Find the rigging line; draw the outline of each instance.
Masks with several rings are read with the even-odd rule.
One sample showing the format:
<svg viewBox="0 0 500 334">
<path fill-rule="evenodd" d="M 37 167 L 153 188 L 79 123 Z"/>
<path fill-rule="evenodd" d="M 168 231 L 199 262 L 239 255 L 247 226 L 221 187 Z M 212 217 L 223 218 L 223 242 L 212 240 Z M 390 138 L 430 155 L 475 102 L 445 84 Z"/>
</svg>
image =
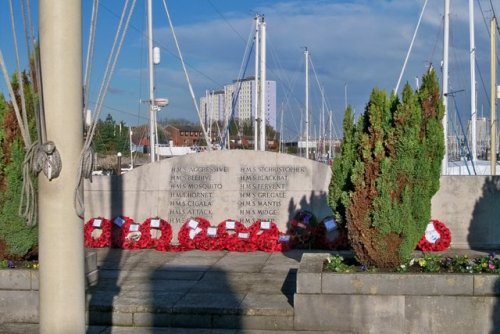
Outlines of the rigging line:
<svg viewBox="0 0 500 334">
<path fill-rule="evenodd" d="M 168 8 L 167 7 L 166 0 L 163 0 L 163 4 L 169 23 L 172 33 L 174 40 L 182 65 L 186 79 L 188 83 L 190 93 L 195 107 L 205 139 L 207 146 L 207 150 L 211 152 L 211 141 L 206 130 L 199 108 L 192 86 L 183 57 L 177 38 L 175 32 Z"/>
<path fill-rule="evenodd" d="M 286 83 L 280 86 L 285 96 L 284 100 L 289 108 L 290 107 L 289 100 L 290 94 L 292 94 L 294 86 L 298 76 L 298 72 L 295 72 L 295 74 L 292 78 L 292 80 L 288 77 L 286 75 L 282 75 L 281 72 L 284 72 L 283 66 L 280 62 L 276 52 L 273 46 L 272 42 L 269 42 L 270 46 L 269 48 L 271 53 L 271 57 L 275 62 L 280 71 L 276 71 L 271 68 L 270 72 L 275 74 L 275 75 L 280 81 Z M 297 122 L 293 113 L 291 113 L 292 121 Z M 295 131 L 299 131 L 297 123 L 295 123 Z M 296 102 L 300 105 L 295 95 L 294 97 Z"/>
<path fill-rule="evenodd" d="M 238 85 L 236 91 L 236 98 L 232 100 L 231 113 L 230 117 L 233 121 L 236 108 L 236 104 L 238 103 L 242 84 L 242 80 L 244 79 L 248 64 L 249 64 L 250 55 L 252 54 L 253 49 L 255 45 L 255 36 L 253 39 L 252 37 L 255 31 L 253 26 L 251 25 L 249 36 L 247 40 L 245 49 L 242 61 L 240 65 L 238 76 L 239 82 L 238 80 Z M 237 129 L 239 132 L 239 124 L 237 124 Z M 226 123 L 226 128 L 228 125 Z M 245 59 L 247 59 L 246 61 L 245 63 Z"/>
<path fill-rule="evenodd" d="M 77 182 L 74 193 L 74 207 L 78 216 L 83 216 L 84 210 L 84 204 L 81 189 L 83 178 L 91 178 L 93 165 L 93 153 L 90 148 L 95 131 L 97 122 L 93 121 L 82 149 L 78 165 L 77 178 Z M 109 74 L 105 83 L 103 80 L 104 93 L 96 108 L 94 120 L 98 119 L 100 114 L 105 95 L 108 89 L 111 78 L 115 68 L 119 53 L 121 49 L 134 8 L 137 0 L 133 0 L 130 8 L 120 40 L 118 44 L 117 51 L 115 55 L 114 60 L 111 65 L 111 68 L 107 67 L 106 70 Z M 124 6 L 124 14 L 128 4 L 128 0 L 127 0 Z M 118 29 L 115 41 L 118 34 L 120 29 Z"/>
<path fill-rule="evenodd" d="M 98 114 L 99 105 L 103 99 L 103 95 L 105 95 L 105 91 L 104 88 L 108 80 L 110 69 L 111 63 L 113 62 L 113 58 L 116 57 L 116 51 L 117 45 L 120 35 L 122 32 L 122 28 L 123 22 L 126 16 L 129 0 L 126 0 L 124 5 L 120 19 L 115 36 L 108 58 L 106 66 L 100 88 L 98 94 L 97 101 L 97 105 L 95 106 L 96 110 L 92 118 L 94 124 L 98 117 L 97 112 Z"/>
<path fill-rule="evenodd" d="M 232 98 L 231 105 L 231 112 L 230 116 L 225 118 L 224 130 L 221 137 L 221 146 L 224 147 L 224 145 L 229 139 L 225 137 L 229 135 L 229 131 L 224 131 L 229 128 L 229 123 L 233 121 L 236 108 L 236 104 L 238 103 L 239 99 L 239 94 L 241 90 L 242 83 L 247 69 L 249 58 L 252 52 L 254 45 L 255 44 L 251 42 L 256 38 L 251 39 L 254 32 L 254 28 L 252 25 L 250 31 L 246 44 L 245 49 L 240 67 L 238 74 L 237 89 L 235 90 L 236 96 L 235 98 Z M 240 133 L 239 122 L 235 123 L 236 127 L 237 133 Z M 247 59 L 247 62 L 244 60 Z"/>
<path fill-rule="evenodd" d="M 493 17 L 497 18 L 495 11 L 492 1 L 490 0 L 490 6 L 493 13 Z M 498 23 L 498 19 L 496 22 L 496 28 L 498 33 L 500 34 L 500 28 Z"/>
<path fill-rule="evenodd" d="M 459 57 L 456 48 L 453 48 L 454 45 L 456 40 L 455 39 L 454 30 L 450 28 L 450 43 L 452 47 L 451 50 L 452 50 L 451 54 L 454 60 L 453 64 L 456 64 L 452 67 L 458 70 L 454 71 L 451 71 L 458 74 L 455 76 L 457 83 L 461 85 L 458 87 L 466 87 L 466 83 L 470 81 L 465 78 L 466 76 L 467 75 L 463 73 L 467 73 L 468 75 L 469 69 L 465 70 L 463 62 L 459 62 Z"/>
<path fill-rule="evenodd" d="M 315 70 L 314 65 L 312 61 L 312 55 L 309 55 L 309 61 L 311 64 L 312 70 L 313 68 L 313 73 L 314 73 L 317 84 L 320 91 L 321 93 L 321 86 L 318 79 L 317 74 Z M 318 116 L 313 114 L 314 113 L 310 113 L 312 117 L 313 117 L 315 121 L 318 121 Z"/>
<path fill-rule="evenodd" d="M 431 55 L 428 61 L 430 65 L 431 63 L 432 65 L 432 60 L 434 59 L 434 55 L 439 41 L 441 36 L 441 32 L 443 31 L 444 20 L 442 18 L 441 23 L 439 29 L 437 30 L 436 37 L 431 54 Z"/>
<path fill-rule="evenodd" d="M 30 4 L 30 0 L 27 0 L 27 4 L 28 18 L 31 40 L 34 60 L 35 73 L 36 77 L 36 85 L 34 81 L 33 84 L 38 95 L 38 109 L 36 110 L 40 125 L 40 132 L 39 136 L 43 144 L 47 141 L 45 122 L 44 105 L 43 88 L 41 76 L 41 59 L 40 55 L 39 48 L 36 48 L 35 36 L 33 24 L 31 8 Z"/>
<path fill-rule="evenodd" d="M 463 125 L 459 111 L 457 107 L 456 99 L 454 94 L 450 94 L 452 98 L 457 116 L 458 116 L 458 120 L 462 131 L 462 133 L 464 136 L 467 149 L 470 156 L 472 156 L 470 147 L 469 146 L 466 134 L 465 133 Z M 474 175 L 477 175 L 476 168 L 475 170 L 475 165 L 473 160 L 471 160 Z"/>
<path fill-rule="evenodd" d="M 11 82 L 5 64 L 2 52 L 0 48 L 0 66 L 2 70 L 5 82 L 11 97 L 11 102 L 14 108 L 15 113 L 16 117 L 21 133 L 25 146 L 26 147 L 30 147 L 27 145 L 28 141 L 26 135 L 26 130 L 23 125 L 18 103 L 17 104 L 16 96 L 13 90 Z"/>
<path fill-rule="evenodd" d="M 29 132 L 29 128 L 27 118 L 26 102 L 25 98 L 24 87 L 24 83 L 23 76 L 21 72 L 21 69 L 19 53 L 17 41 L 17 36 L 16 31 L 14 14 L 13 9 L 12 0 L 9 0 L 10 11 L 12 31 L 13 37 L 14 48 L 16 59 L 16 63 L 18 78 L 18 82 L 20 93 L 21 101 L 22 125 L 25 129 L 25 131 L 27 142 L 25 142 L 26 147 L 31 146 L 31 137 Z M 19 125 L 21 126 L 21 122 Z"/>
<path fill-rule="evenodd" d="M 398 92 L 399 86 L 401 82 L 410 54 L 412 50 L 413 46 L 419 27 L 426 7 L 429 0 L 425 0 L 424 4 L 421 11 L 413 36 L 407 53 L 406 56 L 403 66 L 398 79 L 394 92 L 397 96 Z"/>
<path fill-rule="evenodd" d="M 488 36 L 490 35 L 490 30 L 489 25 L 483 11 L 480 0 L 477 1 L 482 15 L 485 26 Z M 497 56 L 497 63 L 500 64 L 500 59 L 498 55 Z M 498 28 L 498 22 L 497 24 L 497 30 Z M 497 35 L 498 38 L 500 35 L 500 33 L 498 37 Z"/>
<path fill-rule="evenodd" d="M 91 19 L 89 38 L 87 49 L 85 69 L 84 78 L 84 88 L 83 112 L 85 116 L 85 110 L 88 105 L 89 96 L 90 92 L 90 83 L 92 71 L 93 60 L 95 40 L 95 36 L 97 21 L 99 6 L 99 0 L 93 0 Z"/>
<path fill-rule="evenodd" d="M 238 82 L 238 85 L 236 91 L 235 89 L 236 96 L 232 99 L 231 108 L 231 113 L 228 118 L 226 116 L 225 124 L 222 137 L 222 141 L 221 146 L 224 148 L 228 141 L 229 131 L 229 123 L 233 121 L 234 121 L 236 110 L 236 104 L 238 103 L 239 99 L 239 95 L 243 81 L 241 78 Z M 253 43 L 252 43 L 250 51 L 247 58 L 242 76 L 244 77 L 245 74 L 250 60 L 250 55 L 253 49 Z M 239 124 L 235 122 L 237 131 L 239 132 Z"/>
<path fill-rule="evenodd" d="M 139 84 L 139 101 L 137 111 L 137 119 L 136 124 L 139 124 L 140 119 L 142 112 L 142 106 L 141 99 L 143 92 L 143 78 L 145 70 L 148 66 L 143 66 L 144 60 L 144 45 L 145 39 L 141 37 L 140 59 Z M 142 22 L 141 33 L 142 36 L 146 36 L 148 34 L 144 33 L 145 27 L 145 23 L 147 20 L 147 3 L 148 2 L 144 1 L 144 6 L 143 19 L 140 21 Z"/>
<path fill-rule="evenodd" d="M 187 66 L 195 72 L 206 78 L 206 79 L 219 86 L 222 86 L 223 84 L 217 81 L 213 78 L 199 70 L 195 67 L 187 63 Z M 179 60 L 180 60 L 178 56 L 172 51 L 167 48 L 167 47 L 156 40 L 153 40 L 156 45 L 169 54 L 175 58 Z M 114 16 L 118 18 L 119 16 L 101 2 L 100 6 L 104 8 L 107 11 Z M 131 28 L 140 34 L 145 38 L 147 38 L 147 36 L 140 30 L 132 24 L 130 24 L 130 28 Z"/>
<path fill-rule="evenodd" d="M 245 50 L 239 72 L 238 77 L 238 85 L 236 91 L 236 97 L 232 99 L 231 108 L 231 114 L 227 117 L 226 117 L 223 131 L 223 135 L 221 139 L 221 145 L 223 148 L 227 144 L 229 132 L 229 124 L 234 118 L 235 113 L 236 109 L 236 104 L 238 101 L 243 79 L 247 70 L 250 59 L 255 43 L 255 35 L 253 39 L 252 36 L 254 33 L 254 28 L 255 27 L 251 26 L 249 37 L 248 37 Z M 239 133 L 239 125 L 237 123 L 237 129 Z M 257 93 L 257 86 L 256 91 Z"/>
<path fill-rule="evenodd" d="M 96 110 L 94 119 L 98 119 L 101 111 L 105 96 L 106 96 L 111 79 L 113 73 L 117 62 L 118 58 L 127 30 L 128 26 L 136 4 L 136 0 L 132 0 L 132 3 L 127 16 L 126 21 L 119 40 L 116 50 L 112 57 L 110 56 L 111 63 L 108 63 L 106 70 L 106 79 L 101 87 L 104 94 L 99 94 Z M 95 126 L 92 126 L 90 132 L 89 130 L 90 135 L 88 136 L 89 142 L 88 147 L 92 139 L 92 135 L 95 129 Z M 125 10 L 129 1 L 127 0 L 123 10 Z M 117 31 L 117 38 L 120 32 L 120 31 Z M 116 37 L 115 41 L 117 41 Z M 92 123 L 95 124 L 95 122 Z"/>
<path fill-rule="evenodd" d="M 39 143 L 45 143 L 42 141 L 41 134 L 42 133 L 39 115 L 39 111 L 37 107 L 37 103 L 35 94 L 37 94 L 36 87 L 34 83 L 35 79 L 33 72 L 34 68 L 33 68 L 36 63 L 36 56 L 32 52 L 30 40 L 31 40 L 29 24 L 26 13 L 27 9 L 25 5 L 25 0 L 20 0 L 21 7 L 26 47 L 27 54 L 27 58 L 29 61 L 28 71 L 30 79 L 32 83 L 33 90 L 31 94 L 31 99 L 35 115 L 35 118 L 37 133 L 36 133 Z M 35 57 L 34 58 L 34 63 L 32 67 L 31 63 L 31 56 Z"/>
<path fill-rule="evenodd" d="M 489 95 L 489 93 L 487 89 L 483 78 L 482 73 L 480 69 L 477 61 L 475 62 L 476 68 L 477 69 L 482 85 L 483 89 L 485 93 L 486 99 L 488 104 L 488 108 L 492 107 L 491 106 Z"/>
<path fill-rule="evenodd" d="M 222 18 L 225 22 L 231 29 L 243 42 L 244 43 L 246 43 L 245 39 L 241 36 L 241 35 L 230 23 L 227 19 L 215 6 L 211 0 L 208 0 L 208 2 L 212 7 Z"/>
<path fill-rule="evenodd" d="M 458 139 L 459 139 L 459 135 L 455 125 L 452 121 L 452 129 L 455 134 L 458 144 L 460 148 L 460 153 L 461 155 L 465 152 L 463 152 L 463 148 Z M 469 176 L 471 174 L 468 163 L 467 162 L 465 154 L 464 156 L 464 160 L 466 168 Z"/>
<path fill-rule="evenodd" d="M 317 84 L 319 91 L 320 89 L 320 93 L 322 101 L 323 103 L 324 99 L 324 93 L 318 78 L 317 73 L 315 70 L 315 68 L 312 59 L 312 55 L 309 56 L 309 60 L 311 64 L 311 65 L 315 78 L 315 80 Z M 320 117 L 320 123 L 321 121 L 321 115 Z"/>
</svg>

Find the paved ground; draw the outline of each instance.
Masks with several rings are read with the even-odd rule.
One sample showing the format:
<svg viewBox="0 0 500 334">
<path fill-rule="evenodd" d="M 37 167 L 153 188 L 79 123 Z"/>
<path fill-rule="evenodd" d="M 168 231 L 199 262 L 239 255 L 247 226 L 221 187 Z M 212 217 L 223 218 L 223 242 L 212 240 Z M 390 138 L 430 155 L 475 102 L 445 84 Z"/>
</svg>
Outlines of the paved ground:
<svg viewBox="0 0 500 334">
<path fill-rule="evenodd" d="M 97 255 L 99 274 L 97 284 L 89 288 L 88 293 L 89 322 L 95 326 L 123 326 L 122 328 L 113 327 L 113 333 L 127 333 L 128 327 L 134 327 L 142 333 L 148 333 L 151 327 L 155 327 L 154 334 L 162 327 L 174 327 L 175 329 L 161 329 L 166 333 L 192 333 L 178 328 L 189 328 L 194 333 L 253 333 L 249 331 L 262 330 L 254 333 L 271 333 L 274 329 L 293 333 L 293 296 L 295 292 L 296 274 L 303 251 L 297 250 L 281 253 L 252 252 L 246 253 L 219 251 L 210 252 L 196 251 L 173 253 L 158 252 L 152 250 L 126 251 L 114 249 L 99 249 Z M 104 333 L 109 332 L 110 328 L 104 328 Z"/>
<path fill-rule="evenodd" d="M 116 249 L 97 249 L 99 276 L 96 284 L 88 288 L 87 297 L 88 319 L 91 325 L 87 330 L 88 334 L 105 333 L 121 334 L 136 333 L 159 333 L 198 334 L 218 333 L 225 334 L 321 333 L 317 332 L 294 332 L 293 327 L 293 295 L 295 291 L 296 273 L 303 250 L 294 250 L 283 253 L 269 253 L 261 252 L 243 253 L 220 251 L 211 252 L 195 251 L 172 253 L 149 250 L 128 251 Z M 5 324 L 0 327 L 0 333 L 24 334 L 38 332 L 37 324 Z M 466 253 L 470 255 L 486 254 L 482 252 L 453 250 L 449 255 Z"/>
<path fill-rule="evenodd" d="M 293 333 L 293 295 L 295 291 L 296 275 L 300 259 L 304 251 L 294 250 L 283 253 L 273 253 L 259 252 L 243 253 L 220 251 L 193 251 L 174 253 L 146 250 L 130 251 L 115 249 L 97 249 L 97 261 L 99 272 L 97 283 L 88 288 L 87 295 L 88 320 L 91 325 L 86 333 L 164 333 L 197 334 L 213 333 L 234 334 Z M 37 332 L 37 325 L 5 325 L 0 328 L 0 333 L 30 333 Z"/>
</svg>

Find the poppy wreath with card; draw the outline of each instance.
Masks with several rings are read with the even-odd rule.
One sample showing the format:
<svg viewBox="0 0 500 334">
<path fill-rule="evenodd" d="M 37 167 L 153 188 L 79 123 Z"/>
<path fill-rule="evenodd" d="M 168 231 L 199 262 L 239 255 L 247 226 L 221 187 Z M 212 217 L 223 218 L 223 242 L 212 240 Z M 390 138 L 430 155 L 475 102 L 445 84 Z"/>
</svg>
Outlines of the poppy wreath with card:
<svg viewBox="0 0 500 334">
<path fill-rule="evenodd" d="M 247 229 L 250 233 L 250 241 L 256 245 L 257 245 L 258 249 L 263 251 L 270 252 L 277 252 L 282 250 L 279 240 L 280 231 L 275 223 L 271 221 L 265 221 L 257 220 Z"/>
<path fill-rule="evenodd" d="M 290 235 L 290 246 L 293 248 L 311 248 L 314 243 L 314 235 L 315 229 L 317 225 L 317 221 L 314 215 L 310 212 L 306 210 L 300 210 L 294 217 L 290 222 L 289 225 L 287 234 Z"/>
<path fill-rule="evenodd" d="M 218 227 L 214 226 L 208 226 L 206 232 L 205 237 L 197 239 L 195 247 L 200 250 L 209 251 L 221 250 L 225 249 L 225 238 L 219 235 L 218 231 Z"/>
<path fill-rule="evenodd" d="M 112 239 L 111 238 L 111 233 L 112 225 L 111 221 L 105 218 L 101 217 L 96 217 L 88 220 L 84 225 L 84 246 L 92 248 L 102 248 L 111 246 Z"/>
<path fill-rule="evenodd" d="M 257 245 L 250 241 L 250 233 L 245 226 L 245 225 L 238 221 L 230 219 L 227 219 L 218 224 L 217 233 L 224 239 L 225 249 L 230 251 L 249 252 L 257 250 Z"/>
<path fill-rule="evenodd" d="M 148 241 L 143 248 L 154 248 L 159 251 L 168 251 L 170 248 L 170 244 L 172 237 L 172 229 L 169 223 L 165 220 L 157 217 L 146 219 L 141 225 L 144 229 L 143 238 L 140 240 Z"/>
<path fill-rule="evenodd" d="M 185 221 L 181 227 L 178 233 L 178 237 L 179 245 L 170 250 L 177 251 L 190 250 L 196 248 L 197 241 L 204 239 L 206 236 L 207 229 L 210 225 L 210 223 L 207 219 L 200 217 L 194 217 L 196 218 L 191 218 Z"/>
<path fill-rule="evenodd" d="M 328 216 L 321 221 L 316 227 L 314 232 L 315 236 L 315 244 L 317 248 L 330 250 L 347 249 L 348 247 L 348 239 L 346 227 L 338 224 L 333 216 Z"/>
<path fill-rule="evenodd" d="M 146 228 L 140 224 L 134 222 L 134 220 L 128 217 L 121 217 L 124 221 L 120 228 L 116 242 L 116 247 L 129 250 L 140 249 L 145 248 L 148 243 L 148 232 Z"/>
<path fill-rule="evenodd" d="M 432 220 L 427 226 L 426 230 L 421 240 L 417 243 L 417 248 L 425 252 L 440 251 L 446 250 L 450 246 L 451 242 L 451 233 L 444 223 L 438 220 Z"/>
</svg>

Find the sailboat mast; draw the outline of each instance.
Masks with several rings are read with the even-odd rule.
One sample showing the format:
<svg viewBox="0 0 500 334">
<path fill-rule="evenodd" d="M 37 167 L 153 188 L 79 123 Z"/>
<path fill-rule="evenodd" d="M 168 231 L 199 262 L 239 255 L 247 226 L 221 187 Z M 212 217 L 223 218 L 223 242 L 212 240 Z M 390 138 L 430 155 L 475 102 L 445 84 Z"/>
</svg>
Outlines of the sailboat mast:
<svg viewBox="0 0 500 334">
<path fill-rule="evenodd" d="M 154 103 L 154 77 L 153 64 L 153 38 L 152 5 L 152 0 L 147 0 L 147 9 L 148 41 L 148 61 L 149 83 L 149 102 L 150 124 L 150 150 L 151 162 L 155 162 L 156 158 L 156 127 Z"/>
<path fill-rule="evenodd" d="M 475 65 L 475 42 L 474 19 L 474 0 L 469 0 L 469 21 L 470 43 L 470 85 L 471 117 L 471 127 L 472 155 L 471 159 L 474 163 L 477 159 L 477 136 L 476 132 L 477 118 L 476 93 Z"/>
<path fill-rule="evenodd" d="M 306 153 L 305 155 L 306 159 L 309 159 L 309 79 L 308 75 L 309 69 L 308 65 L 309 63 L 309 52 L 307 47 L 306 47 L 304 52 L 305 60 L 305 147 Z"/>
<path fill-rule="evenodd" d="M 492 17 L 490 24 L 490 40 L 491 56 L 490 60 L 491 80 L 490 84 L 491 84 L 490 100 L 491 108 L 491 132 L 491 144 L 490 148 L 491 158 L 490 163 L 491 171 L 491 175 L 496 175 L 496 109 L 496 47 L 496 27 L 497 29 L 496 17 Z"/>
<path fill-rule="evenodd" d="M 329 110 L 329 146 L 328 155 L 329 159 L 332 159 L 332 110 Z"/>
<path fill-rule="evenodd" d="M 442 69 L 443 75 L 442 79 L 443 81 L 442 85 L 443 89 L 443 96 L 444 114 L 442 124 L 443 124 L 444 140 L 444 156 L 442 161 L 441 172 L 442 176 L 447 174 L 448 160 L 448 149 L 447 144 L 448 140 L 447 136 L 448 136 L 448 75 L 448 59 L 449 37 L 449 22 L 450 4 L 450 0 L 445 0 L 444 19 L 444 35 L 443 58 L 443 64 Z"/>
<path fill-rule="evenodd" d="M 266 133 L 265 129 L 266 125 L 266 119 L 265 115 L 266 111 L 266 63 L 266 23 L 264 20 L 264 16 L 261 16 L 260 31 L 260 125 L 260 132 L 259 136 L 260 142 L 260 151 L 265 151 L 265 145 Z"/>
<path fill-rule="evenodd" d="M 256 20 L 255 41 L 255 74 L 254 83 L 255 87 L 254 108 L 254 150 L 257 151 L 259 142 L 258 143 L 259 117 L 259 87 L 260 89 L 259 82 L 259 52 L 260 54 L 259 44 L 260 32 L 259 34 L 260 22 L 260 17 L 258 14 L 255 19 Z"/>
</svg>

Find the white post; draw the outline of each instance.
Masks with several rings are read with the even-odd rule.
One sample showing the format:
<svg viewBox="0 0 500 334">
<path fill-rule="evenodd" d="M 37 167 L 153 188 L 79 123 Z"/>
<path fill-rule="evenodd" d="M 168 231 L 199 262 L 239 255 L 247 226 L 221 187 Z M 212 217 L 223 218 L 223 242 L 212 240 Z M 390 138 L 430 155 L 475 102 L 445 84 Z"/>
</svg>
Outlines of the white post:
<svg viewBox="0 0 500 334">
<path fill-rule="evenodd" d="M 150 133 L 150 150 L 151 162 L 155 162 L 156 158 L 156 120 L 155 122 L 156 115 L 154 103 L 154 72 L 153 65 L 154 67 L 153 52 L 153 39 L 152 4 L 152 0 L 147 0 L 148 34 L 148 61 L 149 83 L 149 93 Z"/>
<path fill-rule="evenodd" d="M 330 110 L 329 113 L 329 152 L 329 159 L 332 159 L 333 155 L 332 154 L 332 110 Z"/>
<path fill-rule="evenodd" d="M 265 129 L 266 123 L 266 97 L 266 24 L 264 21 L 264 17 L 262 17 L 260 28 L 261 29 L 260 44 L 260 74 L 261 72 L 260 79 L 260 135 L 260 151 L 265 151 L 266 143 L 265 144 L 266 137 L 266 133 Z"/>
<path fill-rule="evenodd" d="M 476 91 L 475 66 L 475 55 L 476 51 L 475 46 L 474 16 L 474 0 L 469 0 L 469 15 L 470 49 L 470 85 L 471 121 L 471 138 L 472 146 L 471 159 L 474 163 L 477 159 L 477 136 L 476 132 L 477 118 Z"/>
<path fill-rule="evenodd" d="M 258 14 L 255 19 L 256 20 L 255 41 L 255 85 L 254 108 L 254 150 L 257 151 L 259 146 L 259 140 L 258 135 L 259 131 L 259 103 L 260 105 L 259 96 L 260 96 L 259 91 L 259 53 L 260 53 L 259 49 L 259 45 L 260 33 L 259 34 L 260 26 L 260 17 Z"/>
<path fill-rule="evenodd" d="M 129 134 L 130 138 L 129 142 L 130 150 L 130 166 L 132 170 L 134 166 L 133 161 L 133 153 L 132 149 L 133 143 L 132 139 L 133 133 L 130 127 L 129 130 Z"/>
<path fill-rule="evenodd" d="M 344 92 L 345 90 L 344 94 L 345 96 L 344 95 L 345 99 L 345 108 L 344 112 L 346 110 L 348 105 L 347 98 L 347 83 L 345 83 Z"/>
<path fill-rule="evenodd" d="M 448 100 L 448 59 L 449 37 L 449 20 L 450 4 L 450 0 L 445 0 L 444 21 L 444 35 L 443 58 L 443 65 L 442 69 L 443 75 L 443 84 L 442 82 L 444 113 L 443 119 L 444 141 L 444 151 L 445 151 L 441 167 L 441 175 L 447 175 L 448 159 L 448 149 L 447 145 L 448 141 Z"/>
<path fill-rule="evenodd" d="M 61 155 L 62 169 L 59 177 L 49 181 L 42 173 L 39 177 L 39 224 L 38 228 L 39 238 L 39 332 L 43 334 L 85 333 L 84 249 L 83 244 L 83 223 L 74 210 L 73 203 L 74 192 L 77 185 L 76 177 L 80 153 L 83 146 L 82 93 L 82 25 L 81 0 L 39 0 L 39 27 L 44 109 L 46 122 L 47 139 L 54 142 Z"/>
<path fill-rule="evenodd" d="M 305 57 L 305 135 L 305 139 L 306 159 L 309 159 L 309 79 L 308 75 L 309 67 L 308 65 L 309 61 L 309 52 L 306 46 L 304 53 Z"/>
</svg>

